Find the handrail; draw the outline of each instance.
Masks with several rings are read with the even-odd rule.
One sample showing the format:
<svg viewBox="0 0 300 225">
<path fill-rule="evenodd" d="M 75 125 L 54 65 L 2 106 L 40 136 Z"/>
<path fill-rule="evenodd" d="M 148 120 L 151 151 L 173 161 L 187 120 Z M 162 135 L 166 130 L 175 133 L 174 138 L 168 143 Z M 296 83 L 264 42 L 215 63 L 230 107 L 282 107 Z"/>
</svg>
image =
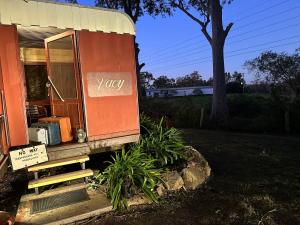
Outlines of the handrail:
<svg viewBox="0 0 300 225">
<path fill-rule="evenodd" d="M 64 100 L 55 86 L 50 77 L 49 75 L 48 78 L 48 79 L 51 85 L 60 99 L 63 103 L 64 101 Z"/>
</svg>

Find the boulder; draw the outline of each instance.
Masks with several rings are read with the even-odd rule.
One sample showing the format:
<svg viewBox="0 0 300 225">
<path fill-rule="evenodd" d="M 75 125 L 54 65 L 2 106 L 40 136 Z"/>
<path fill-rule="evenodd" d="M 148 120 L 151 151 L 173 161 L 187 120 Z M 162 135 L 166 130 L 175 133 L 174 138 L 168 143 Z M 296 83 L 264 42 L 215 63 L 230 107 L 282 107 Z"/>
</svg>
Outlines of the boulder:
<svg viewBox="0 0 300 225">
<path fill-rule="evenodd" d="M 176 190 L 180 189 L 184 186 L 184 182 L 182 178 L 178 172 L 176 171 L 167 171 L 166 173 L 162 174 L 162 179 L 164 180 L 165 184 L 166 185 L 164 185 L 167 190 Z"/>
<path fill-rule="evenodd" d="M 184 187 L 187 189 L 191 189 L 193 190 L 197 188 L 207 180 L 211 173 L 211 169 L 208 163 L 205 159 L 197 150 L 190 146 L 189 146 L 185 148 L 185 153 L 188 159 L 187 160 L 187 167 L 182 170 L 181 175 L 183 179 L 184 183 Z"/>
<path fill-rule="evenodd" d="M 166 191 L 165 187 L 161 184 L 157 187 L 156 191 L 159 196 L 162 196 L 165 192 Z"/>
</svg>

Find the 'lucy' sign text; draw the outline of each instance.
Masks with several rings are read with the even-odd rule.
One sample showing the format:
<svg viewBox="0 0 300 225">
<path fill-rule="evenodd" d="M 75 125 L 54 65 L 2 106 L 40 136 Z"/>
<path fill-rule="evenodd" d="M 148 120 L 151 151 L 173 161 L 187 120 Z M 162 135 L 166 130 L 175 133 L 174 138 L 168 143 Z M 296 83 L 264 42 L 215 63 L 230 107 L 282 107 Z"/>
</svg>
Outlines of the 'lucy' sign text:
<svg viewBox="0 0 300 225">
<path fill-rule="evenodd" d="M 125 72 L 92 72 L 87 74 L 87 84 L 89 98 L 90 97 L 114 96 L 131 95 L 132 93 L 132 77 L 131 73 Z"/>
</svg>

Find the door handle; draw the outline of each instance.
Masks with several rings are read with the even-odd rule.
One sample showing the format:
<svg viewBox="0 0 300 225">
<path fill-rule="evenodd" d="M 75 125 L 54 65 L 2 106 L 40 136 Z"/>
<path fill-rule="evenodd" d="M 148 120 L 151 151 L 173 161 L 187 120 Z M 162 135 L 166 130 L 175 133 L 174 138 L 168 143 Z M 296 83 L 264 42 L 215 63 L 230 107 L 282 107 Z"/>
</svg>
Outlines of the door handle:
<svg viewBox="0 0 300 225">
<path fill-rule="evenodd" d="M 52 87 L 62 102 L 66 101 L 62 98 L 62 97 L 57 89 L 49 76 L 48 75 L 48 80 L 50 84 L 50 86 L 47 84 L 45 85 L 48 87 L 53 86 Z"/>
</svg>

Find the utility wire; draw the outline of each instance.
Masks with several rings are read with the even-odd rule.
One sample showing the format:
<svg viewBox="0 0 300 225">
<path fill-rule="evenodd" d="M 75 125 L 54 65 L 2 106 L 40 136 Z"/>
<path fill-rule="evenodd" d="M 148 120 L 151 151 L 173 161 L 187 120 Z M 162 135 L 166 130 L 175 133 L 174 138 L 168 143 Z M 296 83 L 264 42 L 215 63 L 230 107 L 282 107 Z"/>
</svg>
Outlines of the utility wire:
<svg viewBox="0 0 300 225">
<path fill-rule="evenodd" d="M 192 40 L 196 38 L 199 38 L 199 35 L 194 35 L 196 36 L 192 36 L 192 37 L 182 41 L 179 41 L 173 44 L 168 47 L 161 50 L 155 51 L 157 50 L 153 51 L 153 53 L 165 51 L 169 49 L 174 47 L 175 46 L 185 43 L 188 41 Z M 264 10 L 260 10 L 257 12 L 250 13 L 252 14 L 246 17 L 252 16 L 252 17 L 256 15 L 256 14 L 260 14 L 263 11 L 267 11 L 269 9 L 274 8 L 278 6 L 288 2 L 289 1 L 291 0 L 284 0 L 286 1 L 282 1 L 277 4 L 273 5 L 263 9 Z M 243 19 L 247 16 L 244 16 L 244 17 L 236 19 L 235 22 L 238 21 L 244 20 Z M 152 54 L 151 51 L 150 54 Z"/>
<path fill-rule="evenodd" d="M 171 53 L 173 54 L 169 57 L 170 56 L 162 56 L 154 59 L 154 60 L 146 62 L 148 66 L 149 65 L 158 63 L 167 58 L 167 60 L 179 58 L 184 58 L 188 56 L 192 56 L 197 55 L 206 51 L 211 51 L 211 47 L 209 46 L 205 47 L 207 48 L 195 49 L 195 51 L 185 51 L 180 54 L 181 53 Z M 279 31 L 282 31 L 286 29 L 300 25 L 300 23 L 299 23 L 288 26 L 285 26 L 285 27 L 272 30 L 259 34 L 253 35 L 249 37 L 237 40 L 229 43 L 224 46 L 226 48 L 232 45 L 233 44 L 244 42 L 244 41 L 253 39 L 254 38 L 265 36 L 265 35 Z"/>
<path fill-rule="evenodd" d="M 251 53 L 257 52 L 261 52 L 269 50 L 270 48 L 275 49 L 273 48 L 281 47 L 285 46 L 292 45 L 299 43 L 300 40 L 299 40 L 295 42 L 292 42 L 280 45 L 273 46 L 266 48 L 258 49 L 244 52 L 240 53 L 227 56 L 225 57 L 227 58 L 231 58 L 236 56 L 245 55 Z M 212 62 L 212 60 L 202 60 L 204 61 L 199 61 L 198 64 L 201 63 L 208 62 Z M 192 64 L 187 64 L 180 66 L 180 68 L 196 64 L 194 63 Z M 175 66 L 175 67 L 172 68 L 174 69 L 179 68 L 179 66 Z"/>
<path fill-rule="evenodd" d="M 291 36 L 293 37 L 288 37 L 281 39 L 275 41 L 262 43 L 257 45 L 248 46 L 248 47 L 236 50 L 230 51 L 225 52 L 225 54 L 237 52 L 242 51 L 249 49 L 254 48 L 261 46 L 263 46 L 275 43 L 300 37 L 300 33 L 299 35 Z M 176 63 L 176 66 L 185 65 L 187 63 L 195 63 L 200 61 L 198 60 L 201 60 L 211 58 L 211 56 L 208 56 L 203 58 L 197 59 L 195 59 L 179 63 L 180 64 Z M 153 67 L 156 69 L 160 69 L 165 68 L 165 67 L 174 65 L 175 64 L 171 64 L 167 65 L 161 66 L 157 68 Z M 300 39 L 299 42 L 300 44 Z"/>
<path fill-rule="evenodd" d="M 251 30 L 238 34 L 231 36 L 228 37 L 226 41 L 232 40 L 234 38 L 238 37 L 245 36 L 245 34 L 248 34 L 254 32 L 252 31 L 262 30 L 270 27 L 270 24 L 269 24 L 262 26 L 257 28 L 257 27 L 253 30 Z M 274 22 L 271 24 L 272 26 L 280 24 L 288 21 L 293 20 L 300 17 L 300 14 L 293 17 L 285 19 L 284 21 Z M 159 54 L 155 56 L 157 57 L 156 59 L 162 58 L 164 55 L 168 55 L 169 54 L 173 55 L 177 53 L 179 53 L 175 51 L 167 54 Z M 192 52 L 200 51 L 198 50 L 209 47 L 207 45 L 203 45 L 199 47 L 201 48 L 196 49 Z M 141 59 L 141 61 L 146 61 L 148 61 L 144 59 L 144 60 Z M 187 50 L 186 48 L 184 52 L 188 51 Z M 284 27 L 280 29 L 283 29 L 287 26 Z M 150 59 L 149 61 L 151 61 Z"/>
<path fill-rule="evenodd" d="M 269 10 L 271 9 L 279 6 L 285 4 L 291 0 L 284 0 L 286 1 L 282 1 L 276 4 L 265 8 L 260 10 L 257 12 L 255 12 L 255 15 L 259 14 L 264 13 Z M 235 20 L 235 22 L 241 21 L 248 18 L 254 16 L 252 15 L 254 14 L 250 13 L 247 15 L 242 17 Z"/>
</svg>

